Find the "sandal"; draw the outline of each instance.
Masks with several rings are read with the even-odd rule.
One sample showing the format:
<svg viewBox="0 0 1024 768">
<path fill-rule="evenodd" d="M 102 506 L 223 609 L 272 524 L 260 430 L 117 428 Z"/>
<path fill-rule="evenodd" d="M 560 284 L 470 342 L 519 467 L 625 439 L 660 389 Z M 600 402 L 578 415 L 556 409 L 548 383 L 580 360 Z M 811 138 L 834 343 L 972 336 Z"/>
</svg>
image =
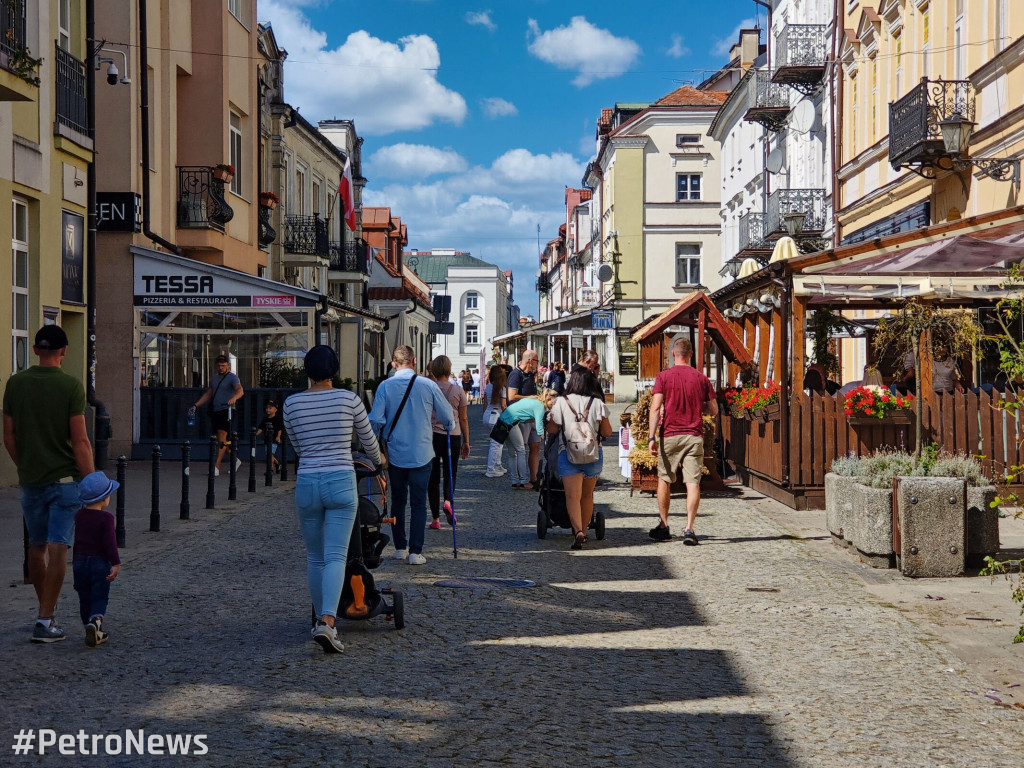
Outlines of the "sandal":
<svg viewBox="0 0 1024 768">
<path fill-rule="evenodd" d="M 520 487 L 525 490 L 533 490 L 535 486 L 532 482 L 523 483 Z"/>
<path fill-rule="evenodd" d="M 574 539 L 570 549 L 575 550 L 581 550 L 586 542 L 586 538 L 585 534 L 581 531 L 574 531 L 573 533 Z"/>
</svg>

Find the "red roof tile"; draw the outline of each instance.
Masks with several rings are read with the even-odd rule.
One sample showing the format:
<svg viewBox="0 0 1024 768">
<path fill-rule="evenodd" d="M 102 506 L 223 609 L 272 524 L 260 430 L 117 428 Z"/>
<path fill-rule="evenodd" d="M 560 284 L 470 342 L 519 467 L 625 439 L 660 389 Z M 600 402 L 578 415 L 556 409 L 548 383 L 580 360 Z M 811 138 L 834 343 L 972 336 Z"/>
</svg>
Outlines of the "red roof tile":
<svg viewBox="0 0 1024 768">
<path fill-rule="evenodd" d="M 655 106 L 719 106 L 723 104 L 730 94 L 724 91 L 701 91 L 688 84 L 679 88 L 655 102 Z"/>
</svg>

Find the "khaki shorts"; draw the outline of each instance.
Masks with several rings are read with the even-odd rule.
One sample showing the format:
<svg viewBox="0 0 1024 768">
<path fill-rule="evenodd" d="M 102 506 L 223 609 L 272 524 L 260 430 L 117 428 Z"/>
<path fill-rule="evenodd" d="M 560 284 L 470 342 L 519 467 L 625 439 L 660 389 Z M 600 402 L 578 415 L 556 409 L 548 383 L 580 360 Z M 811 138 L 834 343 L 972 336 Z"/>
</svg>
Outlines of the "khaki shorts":
<svg viewBox="0 0 1024 768">
<path fill-rule="evenodd" d="M 704 437 L 691 435 L 677 435 L 664 438 L 660 445 L 657 468 L 659 479 L 669 483 L 675 482 L 677 471 L 681 465 L 684 483 L 699 483 L 701 479 L 704 456 Z"/>
</svg>

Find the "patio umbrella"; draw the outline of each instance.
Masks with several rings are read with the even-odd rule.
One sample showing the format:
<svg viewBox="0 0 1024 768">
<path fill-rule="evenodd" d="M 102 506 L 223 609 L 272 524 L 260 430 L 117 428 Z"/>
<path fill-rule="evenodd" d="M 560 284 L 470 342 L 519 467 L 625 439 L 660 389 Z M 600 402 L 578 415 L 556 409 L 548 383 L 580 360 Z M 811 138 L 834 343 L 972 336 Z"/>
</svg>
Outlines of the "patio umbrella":
<svg viewBox="0 0 1024 768">
<path fill-rule="evenodd" d="M 774 247 L 769 263 L 773 263 L 798 256 L 799 252 L 793 237 L 784 236 L 778 240 Z"/>
<path fill-rule="evenodd" d="M 758 272 L 762 267 L 754 258 L 745 258 L 742 263 L 738 274 L 738 278 L 743 278 Z"/>
</svg>

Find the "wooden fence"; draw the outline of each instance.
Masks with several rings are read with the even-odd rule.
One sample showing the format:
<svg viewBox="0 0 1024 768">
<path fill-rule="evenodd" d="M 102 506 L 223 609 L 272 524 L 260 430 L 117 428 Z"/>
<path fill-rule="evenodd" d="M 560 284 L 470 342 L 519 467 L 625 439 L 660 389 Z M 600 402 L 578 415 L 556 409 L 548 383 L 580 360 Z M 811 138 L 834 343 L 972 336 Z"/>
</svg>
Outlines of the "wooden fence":
<svg viewBox="0 0 1024 768">
<path fill-rule="evenodd" d="M 761 422 L 732 417 L 724 412 L 721 418 L 725 455 L 748 484 L 796 508 L 818 507 L 823 504 L 825 475 L 836 457 L 847 455 L 864 455 L 883 447 L 915 449 L 915 425 L 878 424 L 851 426 L 844 411 L 842 398 L 801 393 L 793 394 L 790 409 L 790 445 L 782 445 L 780 420 Z M 1017 403 L 1014 394 L 980 392 L 937 394 L 938 406 L 922 403 L 923 445 L 934 443 L 949 452 L 962 452 L 978 457 L 986 475 L 995 482 L 1001 482 L 1007 467 L 1024 464 L 1024 426 L 1021 415 L 999 406 L 1005 403 Z M 783 476 L 783 457 L 788 449 L 789 460 L 788 484 Z"/>
</svg>

